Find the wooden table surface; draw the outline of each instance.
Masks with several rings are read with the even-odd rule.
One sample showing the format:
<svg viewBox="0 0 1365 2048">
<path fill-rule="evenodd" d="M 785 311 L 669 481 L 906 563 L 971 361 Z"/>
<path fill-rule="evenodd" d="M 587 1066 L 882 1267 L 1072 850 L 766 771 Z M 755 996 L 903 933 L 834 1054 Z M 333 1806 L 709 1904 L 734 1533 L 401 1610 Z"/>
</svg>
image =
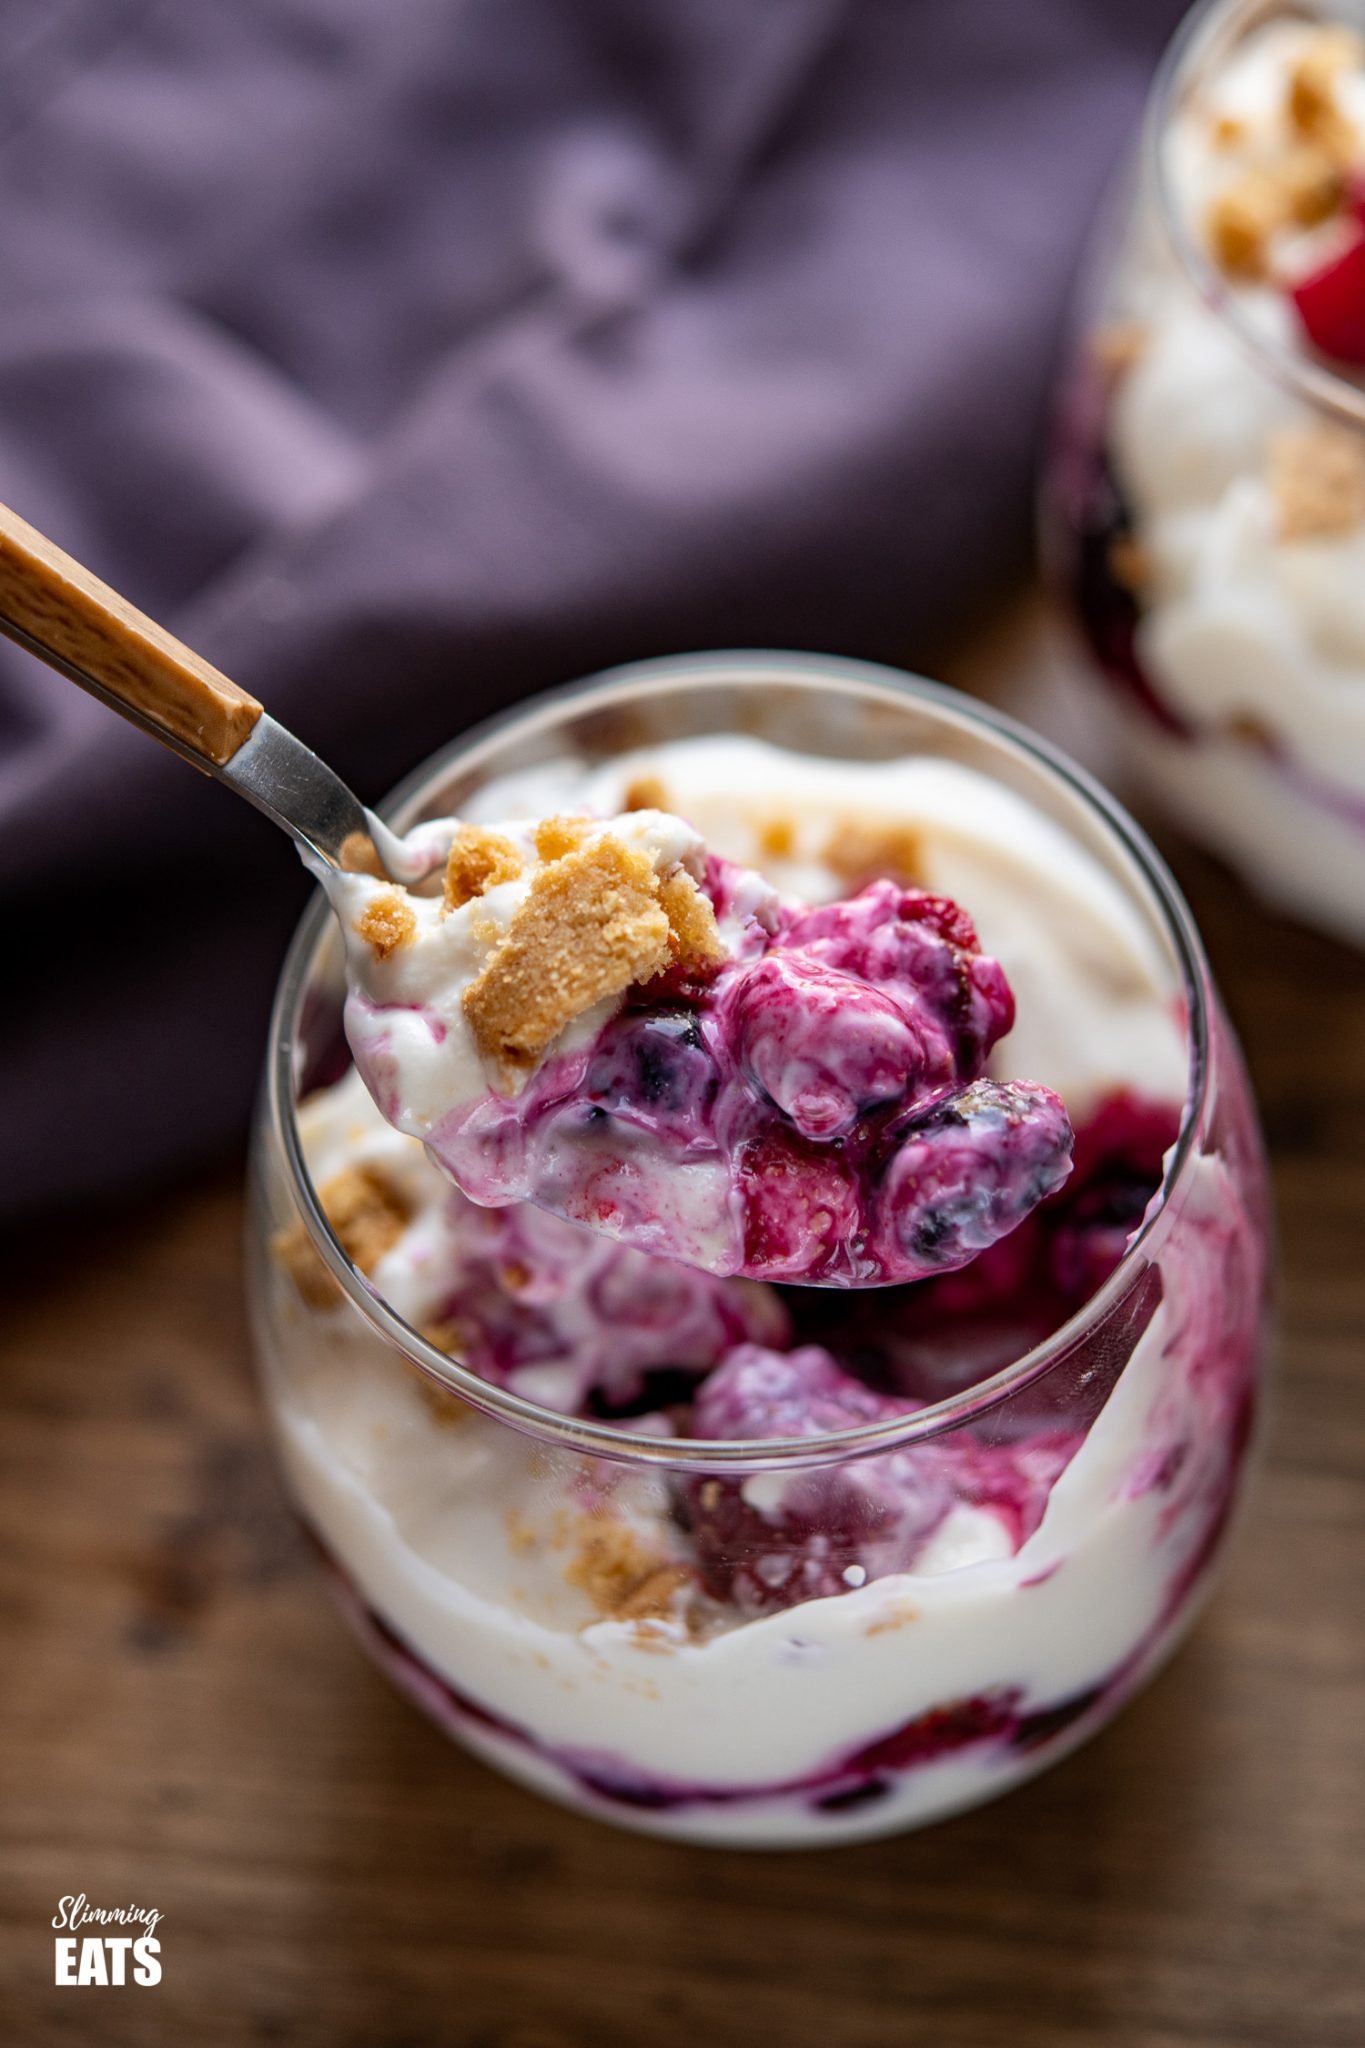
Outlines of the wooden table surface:
<svg viewBox="0 0 1365 2048">
<path fill-rule="evenodd" d="M 1248 1049 L 1273 1146 L 1285 1259 L 1281 1367 L 1272 1436 L 1225 1578 L 1196 1634 L 1150 1691 L 1084 1752 L 1005 1801 L 919 1835 L 810 1855 L 721 1854 L 622 1835 L 540 1803 L 452 1749 L 373 1674 L 344 1632 L 282 1503 L 252 1378 L 239 1284 L 237 1175 L 215 1178 L 118 1215 L 36 1228 L 7 1246 L 0 1480 L 0 1826 L 0 2038 L 6 2043 L 302 2043 L 304 2048 L 545 2048 L 766 2041 L 832 2048 L 1196 2048 L 1360 2048 L 1365 2028 L 1365 961 L 1260 913 L 1208 863 L 1176 858 Z M 51 1918 L 60 1895 L 159 1908 L 165 1980 L 153 1990 L 54 1987 Z"/>
</svg>

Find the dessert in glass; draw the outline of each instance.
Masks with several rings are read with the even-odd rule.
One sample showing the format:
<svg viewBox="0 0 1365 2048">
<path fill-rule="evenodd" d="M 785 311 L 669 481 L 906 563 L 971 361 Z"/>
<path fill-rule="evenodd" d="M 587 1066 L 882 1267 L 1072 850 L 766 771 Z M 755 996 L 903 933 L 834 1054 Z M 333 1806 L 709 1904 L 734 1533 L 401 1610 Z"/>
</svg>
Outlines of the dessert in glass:
<svg viewBox="0 0 1365 2048">
<path fill-rule="evenodd" d="M 441 835 L 447 862 L 425 895 L 357 871 L 305 917 L 281 981 L 252 1163 L 251 1300 L 267 1398 L 290 1491 L 353 1624 L 377 1661 L 446 1731 L 523 1783 L 602 1819 L 717 1845 L 821 1845 L 912 1827 L 1008 1790 L 1101 1727 L 1172 1648 L 1210 1583 L 1255 1434 L 1268 1262 L 1265 1171 L 1247 1082 L 1186 910 L 1156 855 L 1111 799 L 1038 740 L 955 693 L 862 664 L 783 655 L 712 655 L 642 665 L 539 700 L 457 742 L 398 790 L 383 814 L 401 832 Z"/>
<path fill-rule="evenodd" d="M 1134 179 L 1104 223 L 1082 290 L 1082 335 L 1063 392 L 1044 500 L 1049 563 L 1078 615 L 1090 663 L 1103 674 L 1126 765 L 1160 809 L 1231 862 L 1266 900 L 1353 942 L 1365 939 L 1365 8 L 1355 0 L 1324 9 L 1224 0 L 1192 14 L 1164 63 L 1148 111 Z"/>
</svg>

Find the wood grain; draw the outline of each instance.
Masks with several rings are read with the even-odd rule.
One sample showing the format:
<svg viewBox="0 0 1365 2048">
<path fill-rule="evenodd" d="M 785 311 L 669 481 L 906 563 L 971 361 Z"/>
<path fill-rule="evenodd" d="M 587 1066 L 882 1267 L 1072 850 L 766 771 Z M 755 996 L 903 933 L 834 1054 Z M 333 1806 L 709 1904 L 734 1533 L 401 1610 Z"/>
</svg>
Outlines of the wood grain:
<svg viewBox="0 0 1365 2048">
<path fill-rule="evenodd" d="M 1268 1454 L 1211 1609 L 1168 1671 L 1089 1749 L 1005 1801 L 928 1832 L 855 1849 L 792 1855 L 718 1854 L 617 1834 L 544 1805 L 453 1750 L 369 1669 L 335 1617 L 281 1499 L 251 1376 L 239 1288 L 240 1207 L 233 1175 L 114 1217 L 68 1217 L 7 1247 L 0 1469 L 0 2007 L 6 2044 L 221 2048 L 285 2041 L 303 2048 L 657 2048 L 770 2040 L 787 2048 L 1360 2048 L 1365 2032 L 1365 960 L 1260 913 L 1207 861 L 1177 857 L 1250 1057 L 1273 1145 L 1284 1249 L 1282 1368 Z M 166 1979 L 155 1991 L 56 1990 L 49 1919 L 61 1894 L 159 1907 Z"/>
<path fill-rule="evenodd" d="M 263 712 L 260 703 L 130 604 L 8 508 L 0 504 L 0 632 L 16 626 L 39 650 L 48 650 L 209 763 L 222 766 L 240 749 Z"/>
</svg>

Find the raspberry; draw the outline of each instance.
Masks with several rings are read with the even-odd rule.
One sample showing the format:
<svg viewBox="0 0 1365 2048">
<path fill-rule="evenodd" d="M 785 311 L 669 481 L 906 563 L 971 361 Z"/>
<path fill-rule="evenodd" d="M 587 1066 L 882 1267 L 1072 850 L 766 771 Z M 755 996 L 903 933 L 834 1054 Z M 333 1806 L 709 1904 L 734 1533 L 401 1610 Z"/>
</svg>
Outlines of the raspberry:
<svg viewBox="0 0 1365 2048">
<path fill-rule="evenodd" d="M 1341 254 L 1299 282 L 1290 293 L 1302 325 L 1314 347 L 1327 357 L 1356 366 L 1365 366 L 1365 236 L 1360 237 Z"/>
<path fill-rule="evenodd" d="M 1078 1435 L 1053 1431 L 1014 1446 L 989 1446 L 959 1430 L 955 1435 L 831 1467 L 756 1475 L 741 1482 L 717 1477 L 688 1481 L 683 1502 L 707 1590 L 749 1614 L 772 1612 L 807 1599 L 841 1595 L 887 1573 L 907 1570 L 952 1509 L 963 1504 L 994 1514 L 1015 1549 L 1036 1529 L 1052 1485 L 1079 1443 Z M 724 1439 L 772 1437 L 814 1438 L 862 1423 L 912 1415 L 921 1404 L 878 1393 L 842 1369 L 822 1346 L 810 1345 L 783 1355 L 746 1343 L 733 1349 L 698 1390 L 692 1415 L 695 1434 Z"/>
</svg>

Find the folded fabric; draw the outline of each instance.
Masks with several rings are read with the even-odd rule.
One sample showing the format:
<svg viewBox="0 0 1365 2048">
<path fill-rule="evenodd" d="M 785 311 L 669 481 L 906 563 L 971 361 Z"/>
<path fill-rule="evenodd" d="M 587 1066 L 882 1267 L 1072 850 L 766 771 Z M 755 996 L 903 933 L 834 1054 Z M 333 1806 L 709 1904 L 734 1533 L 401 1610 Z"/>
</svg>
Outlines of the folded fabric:
<svg viewBox="0 0 1365 2048">
<path fill-rule="evenodd" d="M 782 644 L 921 661 L 1027 560 L 1031 468 L 1065 287 L 1098 183 L 1135 118 L 1153 59 L 1178 10 L 1148 0 L 822 0 L 461 0 L 10 0 L 0 18 L 0 496 L 170 625 L 334 761 L 368 799 L 468 722 L 528 691 L 620 659 L 705 645 Z M 201 1155 L 241 1131 L 260 1056 L 269 985 L 306 883 L 282 837 L 7 643 L 0 647 L 0 881 L 20 994 L 7 1005 L 0 1102 L 11 1162 L 0 1196 L 9 1209 L 107 1189 Z"/>
</svg>

